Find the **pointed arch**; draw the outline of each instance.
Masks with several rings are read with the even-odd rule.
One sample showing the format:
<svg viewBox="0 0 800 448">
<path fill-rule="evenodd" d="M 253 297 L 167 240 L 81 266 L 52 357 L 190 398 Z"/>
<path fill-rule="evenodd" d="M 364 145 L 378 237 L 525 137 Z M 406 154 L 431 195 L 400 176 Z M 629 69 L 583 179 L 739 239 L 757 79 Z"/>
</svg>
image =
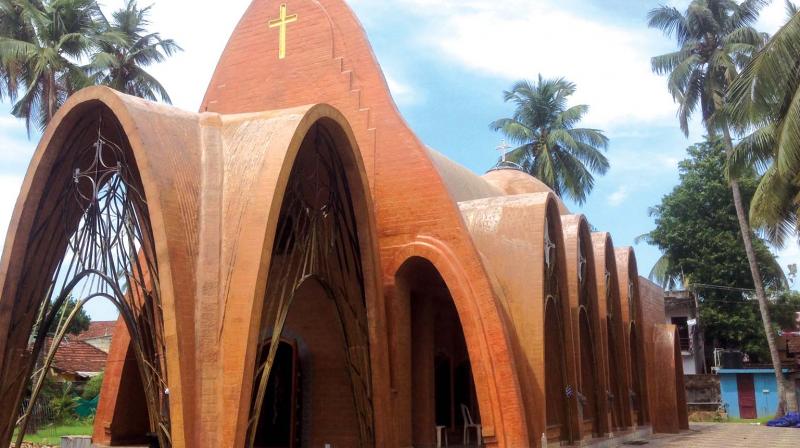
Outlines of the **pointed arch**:
<svg viewBox="0 0 800 448">
<path fill-rule="evenodd" d="M 48 127 L 35 153 L 23 184 L 4 247 L 0 279 L 0 387 L 4 403 L 20 403 L 27 374 L 33 371 L 34 354 L 25 350 L 31 331 L 39 333 L 33 352 L 42 345 L 38 340 L 46 333 L 50 304 L 57 305 L 69 294 L 91 295 L 106 292 L 114 299 L 145 357 L 137 355 L 139 367 L 147 384 L 151 432 L 158 433 L 162 444 L 182 440 L 181 365 L 174 335 L 176 331 L 174 282 L 181 263 L 171 263 L 174 249 L 185 241 L 176 238 L 169 245 L 164 234 L 172 228 L 184 226 L 181 217 L 165 217 L 163 200 L 169 198 L 161 186 L 174 180 L 176 162 L 191 166 L 193 158 L 189 153 L 194 143 L 190 137 L 179 142 L 174 154 L 164 152 L 164 140 L 153 137 L 166 126 L 188 128 L 196 124 L 192 119 L 167 107 L 148 107 L 142 102 L 103 87 L 84 90 L 72 96 L 59 111 Z M 18 407 L 12 404 L 0 410 L 0 441 L 7 442 Z M 175 387 L 170 407 L 164 406 L 167 377 Z M 95 281 L 88 278 L 89 273 L 106 281 Z M 149 109 L 145 117 L 141 109 Z"/>
<path fill-rule="evenodd" d="M 606 394 L 607 373 L 603 366 L 603 349 L 601 315 L 597 285 L 595 258 L 589 224 L 584 215 L 561 215 L 567 254 L 567 263 L 570 295 L 569 299 L 573 320 L 573 338 L 576 344 L 575 355 L 578 374 L 582 419 L 580 423 L 582 435 L 590 437 L 608 432 L 608 400 Z"/>
<path fill-rule="evenodd" d="M 265 143 L 248 154 L 231 147 L 231 153 L 244 159 L 227 163 L 247 163 L 243 181 L 232 194 L 251 195 L 253 199 L 242 205 L 239 223 L 224 239 L 251 243 L 233 247 L 229 255 L 231 265 L 224 289 L 224 309 L 221 324 L 222 368 L 226 372 L 222 386 L 223 402 L 239 402 L 238 410 L 223 416 L 220 430 L 213 434 L 220 442 L 233 440 L 236 446 L 245 446 L 258 403 L 256 398 L 264 369 L 271 361 L 259 358 L 264 340 L 279 340 L 271 336 L 280 335 L 293 307 L 292 294 L 308 279 L 316 278 L 326 285 L 327 296 L 333 298 L 346 343 L 351 387 L 361 390 L 353 393 L 359 416 L 360 445 L 382 445 L 389 435 L 386 404 L 389 400 L 384 305 L 377 276 L 379 271 L 373 210 L 364 169 L 351 129 L 341 113 L 328 105 L 318 105 L 256 116 L 237 116 L 222 124 L 233 129 L 248 126 L 252 137 Z M 251 141 L 241 143 L 251 149 Z"/>
</svg>

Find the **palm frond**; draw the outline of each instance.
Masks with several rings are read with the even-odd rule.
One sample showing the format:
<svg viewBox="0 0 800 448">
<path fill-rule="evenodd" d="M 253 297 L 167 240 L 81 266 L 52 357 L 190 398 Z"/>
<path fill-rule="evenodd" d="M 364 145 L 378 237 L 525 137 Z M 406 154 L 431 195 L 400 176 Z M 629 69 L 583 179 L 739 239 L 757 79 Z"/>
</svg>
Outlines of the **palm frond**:
<svg viewBox="0 0 800 448">
<path fill-rule="evenodd" d="M 792 235 L 796 237 L 800 235 L 798 225 L 798 208 L 800 197 L 800 186 L 788 180 L 779 173 L 775 166 L 771 166 L 763 175 L 751 202 L 750 219 L 753 227 L 763 229 L 771 243 L 778 247 L 782 247 L 786 240 Z"/>
<path fill-rule="evenodd" d="M 692 37 L 684 16 L 677 8 L 662 5 L 648 12 L 647 18 L 649 27 L 661 30 L 666 36 L 675 38 L 679 45 L 682 45 Z"/>
<path fill-rule="evenodd" d="M 731 179 L 739 179 L 746 175 L 752 174 L 753 167 L 760 172 L 766 171 L 774 160 L 775 155 L 777 151 L 776 136 L 776 125 L 770 124 L 754 131 L 740 140 L 731 153 L 726 162 L 726 175 Z"/>
<path fill-rule="evenodd" d="M 680 281 L 680 275 L 674 271 L 673 263 L 667 255 L 662 255 L 656 262 L 647 277 L 652 281 L 660 285 L 664 290 L 669 290 L 676 286 Z"/>
</svg>

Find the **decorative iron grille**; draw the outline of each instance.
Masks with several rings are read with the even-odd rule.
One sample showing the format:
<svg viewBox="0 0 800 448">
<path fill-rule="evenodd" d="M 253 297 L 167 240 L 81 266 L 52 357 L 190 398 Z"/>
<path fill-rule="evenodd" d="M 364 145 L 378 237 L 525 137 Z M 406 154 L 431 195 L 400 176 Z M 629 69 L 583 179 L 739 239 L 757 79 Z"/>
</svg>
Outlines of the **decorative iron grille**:
<svg viewBox="0 0 800 448">
<path fill-rule="evenodd" d="M 374 430 L 367 313 L 364 280 L 355 209 L 344 166 L 336 150 L 333 138 L 324 127 L 318 124 L 312 130 L 302 146 L 288 183 L 277 229 L 268 280 L 261 328 L 268 330 L 262 335 L 258 350 L 252 403 L 248 425 L 248 446 L 253 446 L 270 374 L 284 326 L 296 293 L 306 281 L 316 280 L 334 303 L 343 334 L 352 394 L 358 418 L 360 447 L 374 446 Z"/>
<path fill-rule="evenodd" d="M 22 414 L 13 423 L 19 428 L 16 447 L 20 445 L 30 419 L 35 414 L 37 399 L 57 349 L 72 321 L 87 302 L 99 298 L 106 298 L 118 309 L 127 326 L 143 385 L 151 433 L 162 448 L 171 446 L 163 321 L 153 234 L 150 226 L 148 208 L 137 169 L 123 132 L 117 123 L 103 123 L 102 114 L 99 119 L 84 119 L 54 162 L 54 169 L 45 186 L 39 211 L 31 232 L 18 294 L 18 302 L 29 304 L 28 315 L 35 314 L 29 338 L 29 362 L 23 366 L 5 364 L 7 369 L 17 367 L 21 373 L 19 381 L 30 383 L 30 395 L 22 405 L 22 387 L 16 399 Z M 16 324 L 24 329 L 24 317 Z M 1 374 L 8 379 L 10 371 Z M 68 172 L 61 167 L 71 167 Z"/>
</svg>

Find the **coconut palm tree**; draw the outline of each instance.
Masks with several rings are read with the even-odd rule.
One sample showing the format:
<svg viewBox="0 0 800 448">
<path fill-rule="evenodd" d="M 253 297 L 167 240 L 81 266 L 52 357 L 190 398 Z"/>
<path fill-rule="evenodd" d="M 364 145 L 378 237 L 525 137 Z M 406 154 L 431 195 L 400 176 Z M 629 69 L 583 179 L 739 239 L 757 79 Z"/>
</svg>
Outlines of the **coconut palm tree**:
<svg viewBox="0 0 800 448">
<path fill-rule="evenodd" d="M 730 157 L 734 150 L 726 107 L 726 91 L 741 70 L 766 41 L 768 37 L 753 28 L 760 11 L 770 1 L 766 0 L 747 0 L 739 2 L 731 0 L 693 0 L 683 14 L 675 7 L 661 6 L 650 11 L 648 15 L 649 26 L 660 30 L 668 37 L 675 39 L 679 47 L 677 51 L 652 58 L 652 69 L 656 74 L 668 75 L 668 88 L 678 106 L 678 116 L 682 131 L 688 135 L 689 121 L 699 106 L 703 122 L 709 134 L 715 136 L 721 132 L 726 153 Z M 793 391 L 782 375 L 780 361 L 770 321 L 767 299 L 753 244 L 753 235 L 744 206 L 738 181 L 732 176 L 730 183 L 740 229 L 753 280 L 778 386 L 780 409 L 796 409 L 795 399 L 786 396 Z"/>
<path fill-rule="evenodd" d="M 565 194 L 580 204 L 584 203 L 594 184 L 593 173 L 604 174 L 609 170 L 609 163 L 602 151 L 608 148 L 608 139 L 601 130 L 575 127 L 590 109 L 585 105 L 568 106 L 568 99 L 576 90 L 576 85 L 564 79 L 543 79 L 540 74 L 537 82 L 519 81 L 513 85 L 511 90 L 504 92 L 505 101 L 515 103 L 516 109 L 512 117 L 500 119 L 490 124 L 491 129 L 502 132 L 510 142 L 518 146 L 508 154 L 508 160 L 521 166 L 523 170 L 545 183 L 559 196 Z"/>
<path fill-rule="evenodd" d="M 139 8 L 135 0 L 128 0 L 124 8 L 114 12 L 110 22 L 105 16 L 101 17 L 101 26 L 108 32 L 117 33 L 125 38 L 122 42 L 106 41 L 99 44 L 99 51 L 93 55 L 91 63 L 89 67 L 95 83 L 106 85 L 122 92 L 154 101 L 159 99 L 170 104 L 171 100 L 162 84 L 144 69 L 145 67 L 162 62 L 168 57 L 182 49 L 171 39 L 162 39 L 159 33 L 148 32 L 147 28 L 150 23 L 148 18 L 151 7 Z"/>
<path fill-rule="evenodd" d="M 19 32 L 6 29 L 0 39 L 0 61 L 6 69 L 5 79 L 8 91 L 17 86 L 21 88 L 22 94 L 12 108 L 12 113 L 19 118 L 24 118 L 29 132 L 33 121 L 40 130 L 46 126 L 69 95 L 91 83 L 79 61 L 89 55 L 97 42 L 114 38 L 112 36 L 96 33 L 95 22 L 100 12 L 94 0 L 4 0 L 0 6 L 5 17 L 19 19 Z M 9 92 L 12 97 L 15 92 Z"/>
<path fill-rule="evenodd" d="M 21 7 L 12 0 L 0 0 L 0 36 L 26 41 L 30 40 L 33 33 L 29 23 L 24 20 Z M 22 72 L 22 65 L 18 59 L 3 60 L 0 56 L 0 100 L 7 98 L 12 101 L 16 100 L 17 93 L 19 89 L 19 83 Z"/>
<path fill-rule="evenodd" d="M 777 245 L 782 245 L 787 237 L 800 235 L 800 146 L 800 77 L 798 71 L 800 64 L 800 15 L 796 6 L 787 0 L 788 21 L 762 49 L 734 82 L 729 90 L 728 109 L 733 123 L 745 133 L 751 132 L 738 143 L 730 160 L 729 169 L 734 172 L 754 166 L 765 173 L 753 199 L 750 212 L 751 222 L 756 226 L 764 228 L 772 241 Z"/>
</svg>

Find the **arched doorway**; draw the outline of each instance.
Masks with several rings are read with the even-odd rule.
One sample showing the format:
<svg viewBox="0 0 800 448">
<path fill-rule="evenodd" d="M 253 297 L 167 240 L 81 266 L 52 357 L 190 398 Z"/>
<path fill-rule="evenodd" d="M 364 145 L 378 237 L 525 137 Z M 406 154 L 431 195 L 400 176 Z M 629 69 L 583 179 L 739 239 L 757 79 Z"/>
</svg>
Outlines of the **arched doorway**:
<svg viewBox="0 0 800 448">
<path fill-rule="evenodd" d="M 601 345 L 593 323 L 596 325 L 599 320 L 594 258 L 590 246 L 591 240 L 588 224 L 585 220 L 580 220 L 576 231 L 577 245 L 577 278 L 578 284 L 577 321 L 572 324 L 577 326 L 577 340 L 579 345 L 576 355 L 579 359 L 579 384 L 580 388 L 579 403 L 581 432 L 582 436 L 598 436 L 606 431 L 607 424 L 605 414 L 605 395 L 600 384 L 604 374 L 599 367 L 598 357 L 601 350 Z"/>
<path fill-rule="evenodd" d="M 545 378 L 547 438 L 552 441 L 569 440 L 569 426 L 566 402 L 569 392 L 575 392 L 566 390 L 564 364 L 563 359 L 565 351 L 562 336 L 561 338 L 562 324 L 558 305 L 554 298 L 549 298 L 546 303 L 545 320 Z"/>
<path fill-rule="evenodd" d="M 593 336 L 589 320 L 589 315 L 586 309 L 582 307 L 579 313 L 580 339 L 581 343 L 580 349 L 581 369 L 581 381 L 583 420 L 583 432 L 597 435 L 601 433 L 599 421 L 599 398 L 597 383 L 597 367 L 596 356 L 594 352 Z"/>
<path fill-rule="evenodd" d="M 369 329 L 361 233 L 369 230 L 359 228 L 360 214 L 355 200 L 362 192 L 353 192 L 341 150 L 337 145 L 336 130 L 319 121 L 311 127 L 299 149 L 285 191 L 275 234 L 261 320 L 247 439 L 247 446 L 273 446 L 294 431 L 290 446 L 373 446 L 375 442 Z M 277 408 L 268 402 L 271 379 L 275 383 L 291 369 L 285 365 L 287 357 L 279 357 L 282 345 L 280 341 L 289 335 L 297 340 L 300 348 L 296 356 L 303 379 L 284 394 L 297 397 L 302 390 L 301 412 L 280 402 Z M 291 424 L 291 415 L 279 415 L 280 409 L 294 413 L 297 424 Z M 261 416 L 270 413 L 274 424 L 270 427 Z M 269 435 L 269 429 L 285 435 Z"/>
<path fill-rule="evenodd" d="M 606 322 L 608 347 L 609 381 L 609 399 L 611 406 L 611 411 L 612 429 L 619 430 L 625 428 L 625 424 L 624 415 L 625 411 L 624 402 L 627 396 L 621 381 L 621 376 L 624 375 L 624 369 L 619 363 L 619 344 L 617 335 L 613 327 L 613 316 L 609 315 Z"/>
<path fill-rule="evenodd" d="M 301 439 L 302 394 L 301 377 L 296 340 L 281 339 L 275 357 L 275 361 L 268 382 L 264 402 L 264 406 L 257 426 L 254 446 L 261 448 L 292 448 L 299 447 Z M 270 344 L 265 344 L 263 350 L 268 350 Z M 267 353 L 263 353 L 261 357 L 266 357 Z"/>
<path fill-rule="evenodd" d="M 0 422 L 4 432 L 16 424 L 26 426 L 44 382 L 50 372 L 50 363 L 72 319 L 85 304 L 94 299 L 107 299 L 117 308 L 130 336 L 130 343 L 125 349 L 127 380 L 133 393 L 128 424 L 120 426 L 123 438 L 168 447 L 171 443 L 166 355 L 158 265 L 147 197 L 134 153 L 125 131 L 113 111 L 99 101 L 75 110 L 65 109 L 70 114 L 55 121 L 62 123 L 50 137 L 50 144 L 35 158 L 29 186 L 22 194 L 25 207 L 21 212 L 32 219 L 16 223 L 15 238 L 23 254 L 12 253 L 11 260 L 19 264 L 14 304 L 3 318 L 9 318 L 15 331 L 8 338 L 2 337 L 7 348 L 24 347 L 25 357 L 11 360 L 5 353 L 1 373 L 0 401 L 7 403 L 1 414 L 11 412 L 12 422 Z M 20 420 L 13 417 L 23 402 Z"/>
<path fill-rule="evenodd" d="M 636 424 L 641 426 L 646 423 L 643 399 L 644 395 L 643 388 L 642 373 L 643 365 L 641 365 L 640 353 L 638 349 L 639 345 L 639 336 L 637 332 L 637 328 L 635 323 L 631 323 L 629 333 L 629 345 L 631 372 L 631 390 L 630 394 L 631 408 Z"/>
<path fill-rule="evenodd" d="M 611 430 L 618 431 L 630 426 L 629 399 L 629 391 L 625 365 L 628 361 L 625 357 L 625 339 L 623 335 L 619 302 L 619 292 L 613 250 L 607 235 L 601 234 L 601 254 L 603 262 L 603 274 L 605 313 L 605 332 L 607 356 L 608 382 L 607 397 L 610 414 Z"/>
<path fill-rule="evenodd" d="M 576 399 L 576 385 L 567 383 L 567 356 L 574 356 L 567 352 L 566 332 L 570 331 L 564 319 L 568 312 L 568 304 L 561 294 L 561 283 L 562 267 L 560 263 L 559 249 L 554 236 L 559 235 L 559 229 L 554 225 L 557 221 L 557 209 L 553 206 L 548 208 L 544 228 L 544 286 L 545 308 L 544 319 L 545 382 L 546 436 L 548 440 L 572 442 L 574 436 L 568 401 Z"/>
<path fill-rule="evenodd" d="M 422 257 L 413 257 L 402 265 L 396 274 L 397 297 L 392 306 L 392 322 L 397 356 L 393 375 L 396 379 L 397 419 L 398 440 L 403 444 L 423 447 L 436 446 L 437 432 L 441 431 L 441 438 L 446 435 L 451 446 L 463 443 L 465 424 L 479 425 L 481 416 L 475 389 L 475 383 L 461 321 L 449 289 L 433 264 Z M 477 439 L 475 425 L 468 428 L 470 443 L 475 444 Z"/>
</svg>

